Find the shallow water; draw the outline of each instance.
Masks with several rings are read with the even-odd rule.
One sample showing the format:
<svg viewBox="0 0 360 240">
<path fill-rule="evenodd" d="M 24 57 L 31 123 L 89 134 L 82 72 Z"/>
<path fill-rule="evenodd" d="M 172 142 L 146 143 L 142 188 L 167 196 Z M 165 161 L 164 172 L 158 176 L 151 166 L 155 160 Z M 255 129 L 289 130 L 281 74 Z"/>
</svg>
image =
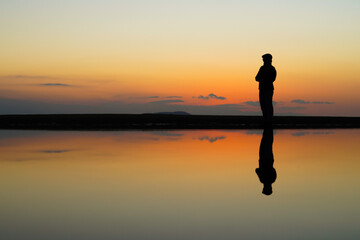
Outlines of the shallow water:
<svg viewBox="0 0 360 240">
<path fill-rule="evenodd" d="M 0 239 L 205 239 L 360 239 L 360 160 L 360 129 L 343 130 L 281 130 L 269 131 L 263 136 L 263 130 L 236 130 L 232 131 L 212 130 L 186 131 L 120 131 L 98 132 L 28 131 L 0 131 Z M 272 185 L 272 195 L 263 194 L 263 184 L 255 171 L 259 166 L 262 178 L 276 180 Z M 263 137 L 262 160 L 259 165 L 259 147 Z M 274 161 L 272 166 L 271 147 L 273 151 Z"/>
</svg>

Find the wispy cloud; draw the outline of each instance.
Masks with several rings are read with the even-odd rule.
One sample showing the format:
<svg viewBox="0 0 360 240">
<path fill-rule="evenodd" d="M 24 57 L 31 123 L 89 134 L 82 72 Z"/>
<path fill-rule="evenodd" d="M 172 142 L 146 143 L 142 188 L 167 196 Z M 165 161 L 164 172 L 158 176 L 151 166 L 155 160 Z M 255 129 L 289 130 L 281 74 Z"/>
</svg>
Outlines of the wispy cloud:
<svg viewBox="0 0 360 240">
<path fill-rule="evenodd" d="M 256 106 L 260 106 L 260 105 L 259 101 L 247 101 L 243 103 L 247 104 L 245 105 Z"/>
<path fill-rule="evenodd" d="M 205 96 L 201 95 L 197 97 L 198 99 L 207 100 L 211 99 L 224 100 L 226 99 L 226 97 L 220 96 L 218 96 L 212 93 L 208 94 L 210 95 Z"/>
<path fill-rule="evenodd" d="M 65 84 L 61 83 L 41 83 L 43 84 L 38 84 L 36 85 L 42 86 L 57 87 L 74 87 L 74 85 Z"/>
<path fill-rule="evenodd" d="M 247 101 L 243 103 L 250 106 L 260 106 L 260 102 L 258 101 Z M 273 105 L 275 105 L 279 102 L 273 101 Z"/>
<path fill-rule="evenodd" d="M 158 96 L 146 96 L 142 97 L 136 97 L 139 99 L 156 99 L 160 97 Z"/>
<path fill-rule="evenodd" d="M 296 100 L 292 100 L 291 103 L 304 104 L 311 104 L 309 103 L 311 102 L 300 99 L 294 99 Z"/>
<path fill-rule="evenodd" d="M 74 150 L 68 149 L 51 149 L 49 150 L 41 150 L 40 152 L 44 153 L 55 154 L 69 152 Z"/>
<path fill-rule="evenodd" d="M 3 78 L 14 79 L 57 79 L 57 78 L 52 76 L 38 75 L 5 75 L 7 76 L 2 76 Z"/>
<path fill-rule="evenodd" d="M 305 107 L 295 106 L 294 107 L 290 106 L 281 106 L 283 107 L 278 107 L 278 109 L 289 111 L 296 110 L 301 110 L 305 109 Z"/>
<path fill-rule="evenodd" d="M 0 114 L 52 114 L 59 113 L 57 114 L 66 113 L 137 113 L 160 112 L 174 112 L 181 111 L 193 114 L 220 115 L 237 115 L 241 114 L 248 115 L 259 115 L 260 111 L 250 111 L 245 108 L 244 104 L 229 104 L 207 105 L 196 105 L 182 104 L 184 101 L 180 99 L 170 99 L 152 102 L 140 103 L 128 103 L 120 101 L 105 101 L 94 104 L 64 103 L 56 103 L 25 99 L 12 99 L 0 97 Z"/>
<path fill-rule="evenodd" d="M 296 100 L 292 100 L 291 103 L 304 104 L 334 104 L 334 102 L 324 101 L 308 101 L 300 99 L 294 99 Z"/>
<path fill-rule="evenodd" d="M 185 102 L 182 100 L 160 100 L 158 101 L 153 101 L 148 103 L 160 104 L 164 104 L 175 103 Z"/>
<path fill-rule="evenodd" d="M 167 96 L 164 98 L 184 98 L 181 96 Z"/>
<path fill-rule="evenodd" d="M 311 103 L 316 104 L 335 104 L 335 102 L 321 101 L 314 101 Z"/>
<path fill-rule="evenodd" d="M 168 96 L 162 97 L 160 96 L 154 95 L 152 96 L 148 96 L 132 97 L 128 97 L 131 99 L 175 99 L 184 98 L 181 96 Z M 115 97 L 117 97 L 116 95 Z"/>
</svg>

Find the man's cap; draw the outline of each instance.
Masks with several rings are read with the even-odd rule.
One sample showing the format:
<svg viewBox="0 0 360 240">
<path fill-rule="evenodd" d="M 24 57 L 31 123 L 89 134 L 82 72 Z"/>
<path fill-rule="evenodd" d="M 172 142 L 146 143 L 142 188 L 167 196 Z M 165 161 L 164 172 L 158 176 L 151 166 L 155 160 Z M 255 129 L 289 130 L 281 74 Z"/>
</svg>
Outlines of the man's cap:
<svg viewBox="0 0 360 240">
<path fill-rule="evenodd" d="M 272 59 L 272 55 L 269 53 L 267 53 L 263 55 L 262 58 L 265 59 Z"/>
</svg>

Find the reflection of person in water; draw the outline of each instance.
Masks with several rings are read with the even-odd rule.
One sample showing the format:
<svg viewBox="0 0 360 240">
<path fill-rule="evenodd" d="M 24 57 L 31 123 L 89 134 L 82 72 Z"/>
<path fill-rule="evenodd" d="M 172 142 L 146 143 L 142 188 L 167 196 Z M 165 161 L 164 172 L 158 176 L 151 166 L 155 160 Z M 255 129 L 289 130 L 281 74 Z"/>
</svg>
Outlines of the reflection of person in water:
<svg viewBox="0 0 360 240">
<path fill-rule="evenodd" d="M 263 189 L 262 193 L 266 195 L 271 195 L 272 193 L 272 183 L 274 183 L 276 179 L 277 175 L 276 171 L 273 166 L 274 161 L 273 152 L 272 145 L 273 147 L 273 129 L 271 128 L 265 128 L 263 132 L 262 140 L 261 140 L 259 152 L 259 166 L 260 167 L 255 170 L 257 175 L 258 175 L 260 182 L 263 183 Z"/>
</svg>

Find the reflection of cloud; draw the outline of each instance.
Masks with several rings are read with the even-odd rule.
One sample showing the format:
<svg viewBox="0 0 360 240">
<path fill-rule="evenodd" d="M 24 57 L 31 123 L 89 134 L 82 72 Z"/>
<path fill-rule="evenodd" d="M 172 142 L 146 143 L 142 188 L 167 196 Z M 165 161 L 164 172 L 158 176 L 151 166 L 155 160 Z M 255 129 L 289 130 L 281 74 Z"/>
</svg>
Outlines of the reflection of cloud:
<svg viewBox="0 0 360 240">
<path fill-rule="evenodd" d="M 148 103 L 160 104 L 164 104 L 175 103 L 185 102 L 182 100 L 160 100 L 158 101 L 153 101 Z"/>
<path fill-rule="evenodd" d="M 198 140 L 203 141 L 205 140 L 210 142 L 211 143 L 215 142 L 219 140 L 222 140 L 226 138 L 226 136 L 212 137 L 206 136 L 202 136 L 204 137 L 199 137 Z"/>
<path fill-rule="evenodd" d="M 201 95 L 196 98 L 206 100 L 212 99 L 225 100 L 226 98 L 227 97 L 219 96 L 218 96 L 212 93 L 211 93 L 207 96 L 205 96 Z"/>
<path fill-rule="evenodd" d="M 148 137 L 150 138 L 141 138 L 145 140 L 157 141 L 161 140 L 158 138 L 154 138 Z"/>
<path fill-rule="evenodd" d="M 247 135 L 262 135 L 263 134 L 263 130 L 249 130 L 244 133 Z"/>
<path fill-rule="evenodd" d="M 177 133 L 170 132 L 164 131 L 160 131 L 158 132 L 154 132 L 151 134 L 161 136 L 176 137 L 182 136 L 185 134 Z"/>
<path fill-rule="evenodd" d="M 263 130 L 261 129 L 262 130 L 258 129 L 254 129 L 256 130 L 249 130 L 244 133 L 247 135 L 263 135 Z M 277 134 L 277 130 L 274 129 L 273 132 L 274 136 L 275 135 Z"/>
<path fill-rule="evenodd" d="M 307 131 L 298 131 L 300 132 L 296 132 L 291 135 L 296 136 L 303 136 L 311 134 L 314 135 L 325 135 L 334 134 L 334 132 L 332 131 L 315 131 L 311 132 Z"/>
<path fill-rule="evenodd" d="M 302 131 L 298 132 L 292 133 L 292 136 L 300 137 L 301 136 L 309 135 L 311 133 L 306 131 L 305 131 Z"/>
<path fill-rule="evenodd" d="M 39 152 L 46 153 L 63 153 L 72 151 L 74 150 L 68 149 L 56 149 L 52 150 L 42 150 Z"/>
<path fill-rule="evenodd" d="M 170 138 L 166 138 L 166 140 L 171 141 L 177 141 L 182 139 L 178 137 L 176 137 L 178 138 L 174 137 L 168 137 Z"/>
<path fill-rule="evenodd" d="M 42 84 L 37 84 L 40 86 L 49 86 L 53 87 L 51 86 L 60 87 L 73 87 L 73 85 L 66 84 L 60 83 L 44 83 Z"/>
<path fill-rule="evenodd" d="M 314 131 L 316 132 L 312 132 L 312 134 L 317 135 L 325 135 L 334 134 L 334 131 Z"/>
<path fill-rule="evenodd" d="M 32 161 L 36 160 L 35 161 L 41 160 L 45 160 L 38 157 L 27 157 L 25 158 L 18 158 L 10 159 L 6 159 L 7 161 L 18 162 Z M 46 160 L 50 159 L 48 157 L 47 156 Z"/>
</svg>

